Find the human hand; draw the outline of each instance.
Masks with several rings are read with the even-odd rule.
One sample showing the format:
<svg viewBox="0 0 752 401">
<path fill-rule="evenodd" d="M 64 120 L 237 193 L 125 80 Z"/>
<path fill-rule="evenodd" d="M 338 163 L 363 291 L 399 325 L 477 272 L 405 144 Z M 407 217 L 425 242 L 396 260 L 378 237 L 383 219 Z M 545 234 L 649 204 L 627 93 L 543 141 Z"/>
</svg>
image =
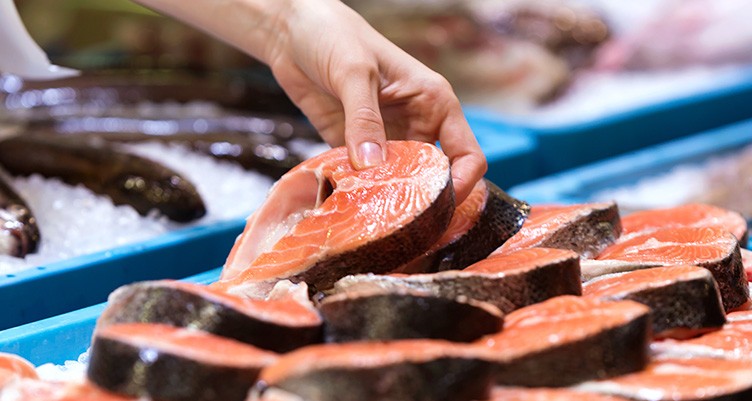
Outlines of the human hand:
<svg viewBox="0 0 752 401">
<path fill-rule="evenodd" d="M 486 160 L 462 112 L 460 104 L 449 83 L 443 78 L 390 42 L 376 31 L 358 14 L 337 0 L 289 0 L 286 7 L 279 8 L 275 25 L 277 34 L 265 48 L 263 58 L 270 66 L 278 82 L 331 146 L 346 145 L 353 165 L 359 169 L 381 164 L 386 138 L 439 142 L 450 160 L 457 202 L 462 202 L 487 169 Z"/>
</svg>

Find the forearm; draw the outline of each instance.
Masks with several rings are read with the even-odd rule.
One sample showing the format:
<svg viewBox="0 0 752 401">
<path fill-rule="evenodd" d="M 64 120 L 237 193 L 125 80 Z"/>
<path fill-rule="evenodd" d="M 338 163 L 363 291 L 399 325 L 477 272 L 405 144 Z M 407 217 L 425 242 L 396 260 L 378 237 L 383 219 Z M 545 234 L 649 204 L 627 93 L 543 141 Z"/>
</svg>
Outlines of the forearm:
<svg viewBox="0 0 752 401">
<path fill-rule="evenodd" d="M 286 34 L 286 15 L 294 0 L 187 0 L 134 0 L 135 2 L 159 12 L 173 17 L 195 26 L 220 39 L 242 50 L 265 63 L 269 63 L 269 53 L 280 36 Z"/>
</svg>

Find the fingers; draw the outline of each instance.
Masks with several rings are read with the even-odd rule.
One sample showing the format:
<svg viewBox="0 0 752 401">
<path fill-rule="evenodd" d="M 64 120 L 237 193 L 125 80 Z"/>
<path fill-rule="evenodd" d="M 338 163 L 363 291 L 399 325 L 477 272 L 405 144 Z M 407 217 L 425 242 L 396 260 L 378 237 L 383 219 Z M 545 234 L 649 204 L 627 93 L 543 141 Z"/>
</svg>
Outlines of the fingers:
<svg viewBox="0 0 752 401">
<path fill-rule="evenodd" d="M 451 169 L 457 204 L 461 203 L 470 193 L 477 181 L 481 179 L 487 170 L 487 164 L 486 159 L 460 108 L 459 101 L 449 112 L 440 129 L 439 136 L 439 141 L 444 151 L 450 159 Z"/>
<path fill-rule="evenodd" d="M 378 98 L 379 85 L 378 74 L 375 70 L 369 73 L 369 67 L 362 68 L 354 68 L 350 71 L 358 71 L 354 74 L 343 74 L 347 81 L 338 86 L 345 116 L 345 142 L 351 162 L 356 169 L 363 169 L 379 165 L 385 160 L 386 135 Z"/>
</svg>

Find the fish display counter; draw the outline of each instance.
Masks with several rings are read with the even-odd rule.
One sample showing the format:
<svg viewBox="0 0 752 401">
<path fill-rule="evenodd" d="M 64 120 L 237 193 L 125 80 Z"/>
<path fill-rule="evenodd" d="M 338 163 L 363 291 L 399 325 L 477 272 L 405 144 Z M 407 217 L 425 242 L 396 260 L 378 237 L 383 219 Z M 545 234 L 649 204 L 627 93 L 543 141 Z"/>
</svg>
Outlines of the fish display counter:
<svg viewBox="0 0 752 401">
<path fill-rule="evenodd" d="M 264 114 L 274 107 L 285 111 L 284 101 L 268 89 L 244 86 L 233 81 L 223 86 L 210 79 L 196 82 L 207 87 L 198 96 L 187 78 L 105 73 L 49 84 L 29 84 L 7 75 L 0 82 L 4 95 L 0 118 L 9 133 L 0 145 L 0 161 L 6 173 L 2 176 L 17 193 L 14 198 L 28 210 L 41 237 L 22 232 L 4 239 L 21 238 L 26 250 L 21 254 L 0 255 L 0 302 L 14 306 L 0 316 L 0 328 L 8 328 L 102 302 L 112 290 L 125 283 L 144 280 L 183 277 L 223 264 L 236 236 L 242 231 L 247 216 L 261 203 L 275 179 L 303 159 L 327 149 L 308 125 L 293 114 Z M 483 120 L 468 119 L 493 169 L 488 175 L 505 187 L 534 178 L 535 139 L 513 130 L 501 133 Z M 239 110 L 240 104 L 253 110 Z M 2 246 L 13 250 L 18 246 Z"/>
<path fill-rule="evenodd" d="M 616 201 L 623 213 L 656 208 L 668 208 L 687 203 L 707 203 L 737 211 L 749 220 L 752 214 L 749 202 L 749 170 L 752 147 L 752 121 L 743 121 L 683 138 L 657 145 L 520 184 L 510 188 L 510 194 L 536 204 Z"/>
<path fill-rule="evenodd" d="M 565 121 L 534 117 L 530 118 L 513 117 L 481 106 L 475 105 L 465 108 L 469 118 L 485 121 L 488 125 L 495 125 L 499 131 L 514 129 L 528 134 L 537 141 L 536 172 L 540 177 L 627 152 L 640 149 L 749 118 L 750 111 L 741 105 L 749 103 L 752 99 L 752 68 L 734 74 L 703 89 L 688 94 L 676 95 L 660 100 L 652 100 L 638 106 L 584 120 L 574 121 Z"/>
</svg>

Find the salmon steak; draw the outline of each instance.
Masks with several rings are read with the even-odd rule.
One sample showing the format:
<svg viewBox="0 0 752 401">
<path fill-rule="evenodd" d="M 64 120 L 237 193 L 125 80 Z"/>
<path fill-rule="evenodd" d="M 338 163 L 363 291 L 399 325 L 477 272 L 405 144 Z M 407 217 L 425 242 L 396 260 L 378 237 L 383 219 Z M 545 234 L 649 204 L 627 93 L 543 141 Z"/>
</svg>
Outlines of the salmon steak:
<svg viewBox="0 0 752 401">
<path fill-rule="evenodd" d="M 573 251 L 545 248 L 528 248 L 490 256 L 460 271 L 446 271 L 437 273 L 408 275 L 402 274 L 376 275 L 371 274 L 348 276 L 335 283 L 334 292 L 378 288 L 412 288 L 452 299 L 463 297 L 492 304 L 505 313 L 561 295 L 581 295 L 579 256 Z"/>
<path fill-rule="evenodd" d="M 56 382 L 49 382 L 27 378 L 12 381 L 0 389 L 0 399 L 4 401 L 139 401 L 138 398 L 122 396 L 105 391 L 86 381 Z"/>
<path fill-rule="evenodd" d="M 532 387 L 562 387 L 586 380 L 611 377 L 640 370 L 647 364 L 651 329 L 650 308 L 633 301 L 603 301 L 592 298 L 569 296 L 561 296 L 512 312 L 506 316 L 503 331 L 483 338 L 474 344 L 485 350 L 484 356 L 494 364 L 494 378 L 497 385 Z"/>
<path fill-rule="evenodd" d="M 93 340 L 87 376 L 91 382 L 108 391 L 132 397 L 148 397 L 156 400 L 173 401 L 243 401 L 254 384 L 261 369 L 276 362 L 278 355 L 237 341 L 199 331 L 158 324 L 125 323 L 106 326 L 96 331 Z"/>
<path fill-rule="evenodd" d="M 263 370 L 251 400 L 266 399 L 265 394 L 275 389 L 297 396 L 299 400 L 312 401 L 415 401 L 466 401 L 487 399 L 491 385 L 490 365 L 479 358 L 475 347 L 438 340 L 401 340 L 384 342 L 359 342 L 316 345 L 305 347 L 282 356 L 277 363 Z"/>
<path fill-rule="evenodd" d="M 143 282 L 122 286 L 109 295 L 107 306 L 97 322 L 97 329 L 120 323 L 158 323 L 197 329 L 277 352 L 286 352 L 305 345 L 321 341 L 322 318 L 308 298 L 308 291 L 305 283 L 295 285 L 281 281 L 273 294 L 278 294 L 285 283 L 294 288 L 272 299 L 261 300 L 244 298 L 228 294 L 203 285 L 169 280 Z"/>
<path fill-rule="evenodd" d="M 2 388 L 4 384 L 12 379 L 20 378 L 39 379 L 33 364 L 22 358 L 16 355 L 7 353 L 0 353 L 0 388 Z"/>
<path fill-rule="evenodd" d="M 711 358 L 658 358 L 642 371 L 602 381 L 582 383 L 574 388 L 581 390 L 619 396 L 638 401 L 718 401 L 749 400 L 752 395 L 752 362 L 748 361 Z"/>
<path fill-rule="evenodd" d="M 653 320 L 653 333 L 660 337 L 688 338 L 722 326 L 726 322 L 725 312 L 715 280 L 709 270 L 696 266 L 670 266 L 652 268 L 603 276 L 586 283 L 583 287 L 583 295 L 606 300 L 619 300 L 626 299 L 639 302 L 651 308 Z"/>
<path fill-rule="evenodd" d="M 681 341 L 669 340 L 654 342 L 651 346 L 652 352 L 662 355 L 676 357 L 698 356 L 703 357 L 752 360 L 752 321 L 745 321 L 732 321 L 724 325 L 722 329 L 705 334 L 699 337 Z"/>
<path fill-rule="evenodd" d="M 664 228 L 689 227 L 720 227 L 734 234 L 742 247 L 746 246 L 748 239 L 748 228 L 747 221 L 740 213 L 711 205 L 691 203 L 670 208 L 646 210 L 632 213 L 621 218 L 623 231 L 623 235 L 628 235 L 639 232 L 651 231 Z"/>
<path fill-rule="evenodd" d="M 581 392 L 568 389 L 546 388 L 530 388 L 508 387 L 497 387 L 492 390 L 492 394 L 488 401 L 628 401 L 623 398 L 591 393 Z"/>
<path fill-rule="evenodd" d="M 503 315 L 499 309 L 490 304 L 462 298 L 451 298 L 436 296 L 426 292 L 408 288 L 391 288 L 353 291 L 349 291 L 325 297 L 318 306 L 324 319 L 324 334 L 326 342 L 340 342 L 370 340 L 390 340 L 420 338 L 444 339 L 450 341 L 471 342 L 485 335 L 497 332 L 502 329 Z"/>
<path fill-rule="evenodd" d="M 306 281 L 315 290 L 329 289 L 336 280 L 349 274 L 364 273 L 385 273 L 398 267 L 427 251 L 445 233 L 454 212 L 454 196 L 448 158 L 434 145 L 415 141 L 389 141 L 385 147 L 386 161 L 379 166 L 358 171 L 351 165 L 344 147 L 336 148 L 301 163 L 278 180 L 270 191 L 265 201 L 249 218 L 245 229 L 236 242 L 222 271 L 221 280 L 211 286 L 223 291 L 254 298 L 264 298 L 277 281 L 287 279 L 296 282 Z"/>
<path fill-rule="evenodd" d="M 477 182 L 470 195 L 460 204 L 456 208 L 447 231 L 427 252 L 395 270 L 394 272 L 410 274 L 462 269 L 484 258 L 500 246 L 521 228 L 531 209 L 525 202 L 513 198 L 490 181 L 483 179 Z"/>
<path fill-rule="evenodd" d="M 582 276 L 586 280 L 606 274 L 659 266 L 678 265 L 696 265 L 710 270 L 718 285 L 726 311 L 746 304 L 749 298 L 748 283 L 742 264 L 739 244 L 735 236 L 722 228 L 714 227 L 695 228 L 691 227 L 680 227 L 663 229 L 631 236 L 620 241 L 607 248 L 594 260 L 581 261 Z"/>
<path fill-rule="evenodd" d="M 611 203 L 582 204 L 563 206 L 533 206 L 530 213 L 521 230 L 492 253 L 503 253 L 524 248 L 540 247 L 572 250 L 585 258 L 595 257 L 599 252 L 619 238 L 622 229 L 617 204 Z"/>
</svg>

